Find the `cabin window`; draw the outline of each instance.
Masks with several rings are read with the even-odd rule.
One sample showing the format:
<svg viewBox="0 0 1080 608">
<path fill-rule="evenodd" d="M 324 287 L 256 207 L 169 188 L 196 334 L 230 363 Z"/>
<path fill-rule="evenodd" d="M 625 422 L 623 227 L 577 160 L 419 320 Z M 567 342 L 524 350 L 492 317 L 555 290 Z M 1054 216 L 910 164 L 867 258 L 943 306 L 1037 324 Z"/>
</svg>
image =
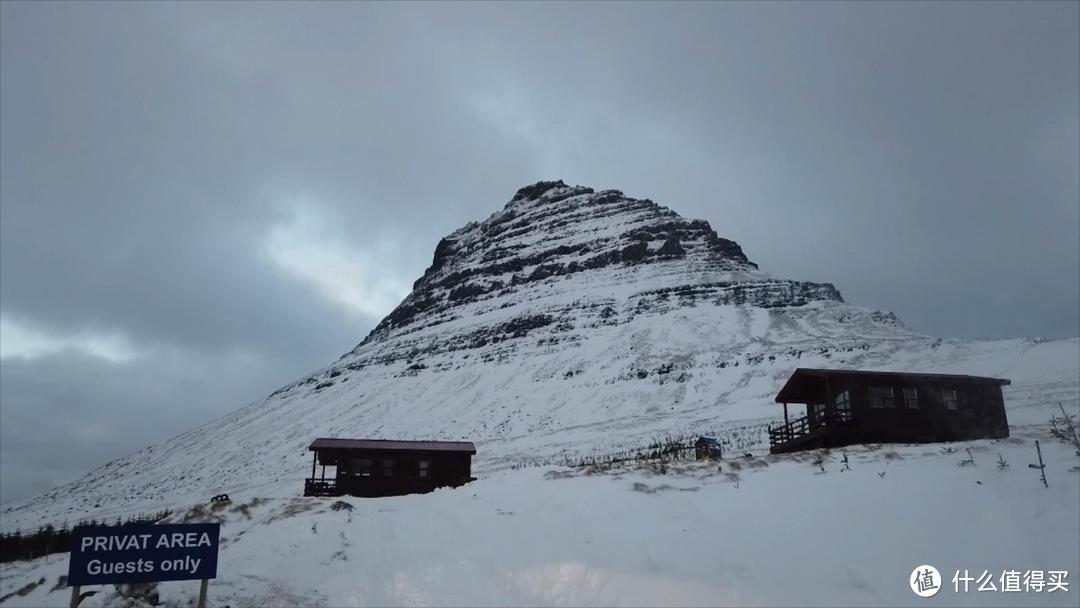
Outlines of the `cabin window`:
<svg viewBox="0 0 1080 608">
<path fill-rule="evenodd" d="M 425 479 L 429 478 L 430 461 L 426 460 L 420 460 L 418 467 L 418 474 L 419 478 Z"/>
<path fill-rule="evenodd" d="M 875 408 L 890 408 L 894 407 L 894 396 L 892 387 L 870 387 L 870 398 L 871 406 Z"/>
<path fill-rule="evenodd" d="M 835 407 L 838 412 L 850 410 L 850 400 L 849 391 L 845 390 L 836 396 L 835 401 Z"/>
<path fill-rule="evenodd" d="M 389 478 L 393 477 L 393 467 L 394 463 L 393 459 L 383 459 L 382 463 L 383 465 L 383 475 L 385 478 Z"/>
<path fill-rule="evenodd" d="M 362 477 L 371 477 L 373 473 L 373 461 L 369 458 L 363 459 L 353 460 L 352 463 L 353 474 Z"/>
<path fill-rule="evenodd" d="M 944 398 L 945 404 L 947 409 L 952 410 L 958 410 L 958 400 L 957 391 L 953 389 L 945 389 L 944 392 Z"/>
<path fill-rule="evenodd" d="M 918 402 L 917 389 L 913 387 L 908 388 L 902 388 L 905 405 L 907 408 L 918 409 Z"/>
</svg>

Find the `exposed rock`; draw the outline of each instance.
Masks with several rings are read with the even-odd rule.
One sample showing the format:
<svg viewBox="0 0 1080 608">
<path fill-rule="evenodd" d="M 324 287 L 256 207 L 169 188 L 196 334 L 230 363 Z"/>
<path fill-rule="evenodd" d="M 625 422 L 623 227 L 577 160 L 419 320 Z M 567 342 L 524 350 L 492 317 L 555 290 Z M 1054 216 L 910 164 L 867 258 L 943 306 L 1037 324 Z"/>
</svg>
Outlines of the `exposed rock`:
<svg viewBox="0 0 1080 608">
<path fill-rule="evenodd" d="M 438 242 L 431 265 L 414 285 L 414 290 L 350 354 L 361 354 L 364 347 L 430 328 L 451 320 L 472 317 L 513 293 L 530 292 L 533 284 L 580 275 L 604 280 L 613 271 L 629 267 L 654 267 L 670 294 L 681 297 L 683 306 L 700 297 L 712 297 L 716 303 L 753 305 L 768 308 L 800 306 L 815 300 L 843 300 L 832 285 L 780 280 L 761 272 L 734 241 L 719 237 L 707 221 L 686 219 L 651 200 L 629 198 L 617 190 L 594 191 L 591 187 L 569 186 L 560 180 L 539 182 L 519 189 L 508 204 L 483 222 L 471 222 Z M 479 347 L 498 340 L 499 328 L 478 328 L 466 338 L 438 337 L 417 348 L 428 353 Z M 382 351 L 374 360 L 384 363 L 399 359 L 401 355 Z M 699 277 L 711 275 L 725 281 L 703 286 Z M 652 310 L 654 302 L 635 302 L 633 310 Z M 550 284 L 546 296 L 559 295 L 561 283 Z M 644 297 L 653 297 L 660 292 L 642 292 Z M 525 336 L 515 331 L 508 338 Z"/>
<path fill-rule="evenodd" d="M 236 496 L 264 491 L 299 492 L 312 464 L 307 447 L 314 436 L 467 439 L 481 446 L 474 463 L 478 474 L 527 454 L 529 458 L 634 441 L 689 424 L 712 424 L 732 415 L 729 409 L 765 399 L 792 366 L 889 363 L 901 344 L 911 344 L 906 352 L 922 352 L 924 338 L 903 327 L 892 314 L 847 305 L 834 285 L 781 279 L 759 269 L 734 241 L 719 237 L 707 221 L 686 219 L 656 202 L 549 180 L 521 188 L 505 206 L 482 222 L 471 222 L 438 241 L 431 263 L 406 298 L 353 349 L 329 366 L 309 374 L 262 399 L 202 427 L 120 459 L 42 497 L 0 506 L 6 520 L 21 526 L 60 520 L 76 510 L 92 516 L 102 509 L 146 510 L 167 500 L 186 505 L 192 496 L 217 494 L 225 486 Z M 250 510 L 199 507 L 178 511 L 177 521 L 221 522 L 226 516 L 252 518 Z M 323 501 L 299 499 L 268 520 L 328 506 Z M 767 418 L 774 409 L 755 407 L 744 410 Z"/>
</svg>

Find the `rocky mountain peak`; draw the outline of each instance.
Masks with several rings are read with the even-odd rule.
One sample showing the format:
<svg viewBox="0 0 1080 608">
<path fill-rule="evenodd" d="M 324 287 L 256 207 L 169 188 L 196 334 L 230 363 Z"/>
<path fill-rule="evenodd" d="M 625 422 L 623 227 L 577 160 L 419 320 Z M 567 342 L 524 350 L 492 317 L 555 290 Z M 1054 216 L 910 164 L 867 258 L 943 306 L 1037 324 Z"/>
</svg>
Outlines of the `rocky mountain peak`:
<svg viewBox="0 0 1080 608">
<path fill-rule="evenodd" d="M 438 241 L 431 264 L 409 294 L 360 344 L 341 358 L 212 423 L 98 469 L 66 488 L 4 509 L 5 521 L 35 522 L 66 517 L 77 504 L 85 511 L 109 505 L 135 510 L 165 500 L 189 500 L 193 492 L 212 495 L 226 488 L 290 493 L 311 467 L 307 447 L 314 437 L 350 437 L 470 440 L 481 446 L 477 462 L 490 469 L 518 460 L 614 445 L 638 445 L 668 431 L 702 432 L 726 420 L 748 420 L 738 441 L 759 442 L 778 386 L 795 366 L 887 368 L 941 351 L 939 360 L 954 365 L 954 352 L 903 327 L 893 315 L 847 304 L 833 285 L 781 279 L 761 271 L 733 241 L 719 237 L 707 222 L 687 219 L 650 200 L 549 180 L 520 188 L 506 205 L 481 222 L 471 222 Z"/>
<path fill-rule="evenodd" d="M 503 208 L 481 222 L 470 222 L 438 242 L 431 265 L 413 285 L 413 292 L 370 333 L 360 346 L 449 321 L 481 315 L 495 306 L 506 309 L 521 301 L 524 308 L 538 308 L 546 301 L 560 306 L 569 291 L 584 296 L 583 290 L 630 290 L 643 293 L 658 289 L 721 290 L 730 301 L 776 306 L 822 299 L 843 301 L 832 285 L 779 281 L 759 269 L 733 240 L 720 237 L 707 221 L 687 219 L 652 200 L 628 197 L 618 190 L 603 190 L 557 181 L 540 181 L 519 189 Z"/>
<path fill-rule="evenodd" d="M 550 201 L 553 197 L 544 197 L 548 192 L 555 191 L 554 197 L 562 196 L 568 191 L 571 192 L 570 196 L 578 194 L 590 194 L 594 192 L 592 188 L 581 186 L 570 187 L 561 180 L 553 181 L 539 181 L 528 186 L 523 187 L 517 191 L 511 201 L 511 203 L 521 200 L 534 200 L 546 198 Z"/>
</svg>

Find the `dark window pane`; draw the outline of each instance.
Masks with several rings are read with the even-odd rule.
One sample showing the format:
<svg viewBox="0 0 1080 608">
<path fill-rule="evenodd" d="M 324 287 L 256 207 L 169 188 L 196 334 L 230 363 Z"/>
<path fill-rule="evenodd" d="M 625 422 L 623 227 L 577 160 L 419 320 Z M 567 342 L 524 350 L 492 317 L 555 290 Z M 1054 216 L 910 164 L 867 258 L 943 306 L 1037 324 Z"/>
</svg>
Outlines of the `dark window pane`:
<svg viewBox="0 0 1080 608">
<path fill-rule="evenodd" d="M 877 408 L 890 408 L 894 407 L 893 387 L 870 387 L 870 394 L 871 406 Z"/>
<path fill-rule="evenodd" d="M 849 409 L 850 403 L 849 392 L 846 390 L 838 394 L 835 399 L 835 403 L 837 411 L 845 410 Z"/>
</svg>

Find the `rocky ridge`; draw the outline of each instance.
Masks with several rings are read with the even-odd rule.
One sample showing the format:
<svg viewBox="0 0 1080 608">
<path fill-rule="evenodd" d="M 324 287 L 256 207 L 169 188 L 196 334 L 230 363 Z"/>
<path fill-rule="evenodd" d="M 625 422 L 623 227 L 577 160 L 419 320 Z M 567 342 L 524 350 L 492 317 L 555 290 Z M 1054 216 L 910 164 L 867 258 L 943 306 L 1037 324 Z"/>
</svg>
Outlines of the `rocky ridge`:
<svg viewBox="0 0 1080 608">
<path fill-rule="evenodd" d="M 771 397 L 794 367 L 823 366 L 905 369 L 915 366 L 995 374 L 964 364 L 998 348 L 1010 356 L 1032 347 L 1025 342 L 1003 346 L 936 340 L 907 329 L 894 315 L 845 303 L 834 285 L 777 278 L 754 265 L 736 242 L 720 237 L 706 221 L 686 219 L 653 201 L 553 181 L 526 186 L 486 220 L 465 225 L 437 243 L 432 264 L 415 283 L 413 291 L 354 348 L 337 361 L 211 423 L 100 467 L 80 480 L 36 498 L 3 506 L 4 517 L 15 525 L 87 515 L 149 512 L 195 495 L 265 496 L 294 495 L 311 463 L 306 447 L 316 436 L 472 440 L 477 444 L 476 471 L 479 475 L 531 459 L 633 447 L 668 432 L 711 432 L 734 437 L 740 446 L 761 445 L 765 426 L 778 415 Z"/>
<path fill-rule="evenodd" d="M 744 305 L 766 308 L 800 306 L 817 301 L 844 302 L 838 290 L 831 284 L 776 279 L 758 269 L 736 242 L 718 236 L 707 221 L 686 219 L 649 199 L 633 199 L 616 190 L 595 191 L 585 186 L 569 186 L 561 181 L 542 181 L 519 189 L 505 207 L 482 222 L 471 222 L 438 242 L 430 268 L 413 284 L 413 291 L 355 348 L 344 356 L 356 370 L 368 361 L 382 363 L 429 354 L 479 348 L 491 343 L 522 338 L 542 326 L 565 332 L 578 323 L 616 324 L 632 320 L 636 315 L 709 302 L 715 305 Z M 546 310 L 521 315 L 476 327 L 466 333 L 438 336 L 432 331 L 452 321 L 480 317 L 490 310 L 536 299 L 548 303 Z M 634 291 L 621 300 L 592 297 L 564 299 L 579 283 L 564 283 L 564 278 L 582 279 L 601 289 L 617 276 Z M 648 282 L 636 280 L 643 274 L 648 276 Z"/>
</svg>

